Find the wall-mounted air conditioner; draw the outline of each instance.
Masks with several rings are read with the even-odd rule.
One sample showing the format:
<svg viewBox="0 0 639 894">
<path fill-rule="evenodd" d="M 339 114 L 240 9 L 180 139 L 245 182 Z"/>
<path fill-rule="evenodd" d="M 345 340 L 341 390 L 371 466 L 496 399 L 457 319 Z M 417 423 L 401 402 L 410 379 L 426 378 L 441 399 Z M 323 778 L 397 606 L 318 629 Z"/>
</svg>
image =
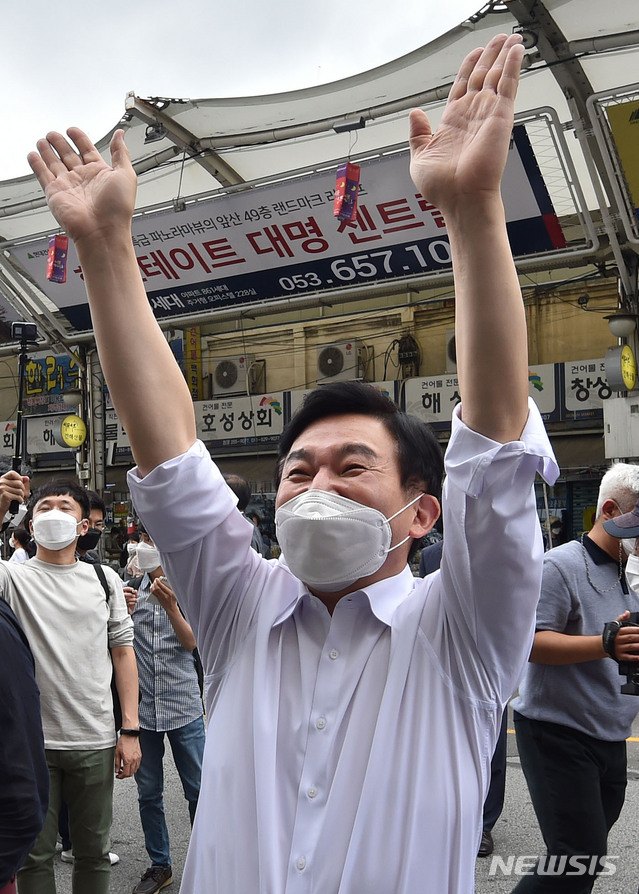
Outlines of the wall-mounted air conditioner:
<svg viewBox="0 0 639 894">
<path fill-rule="evenodd" d="M 214 359 L 212 364 L 211 385 L 212 394 L 216 396 L 236 394 L 247 394 L 250 378 L 249 369 L 254 360 L 253 355 L 238 355 Z"/>
<path fill-rule="evenodd" d="M 362 377 L 362 360 L 361 356 L 362 342 L 357 340 L 352 340 L 317 347 L 317 384 L 322 384 L 333 381 L 342 381 L 358 379 Z"/>
</svg>

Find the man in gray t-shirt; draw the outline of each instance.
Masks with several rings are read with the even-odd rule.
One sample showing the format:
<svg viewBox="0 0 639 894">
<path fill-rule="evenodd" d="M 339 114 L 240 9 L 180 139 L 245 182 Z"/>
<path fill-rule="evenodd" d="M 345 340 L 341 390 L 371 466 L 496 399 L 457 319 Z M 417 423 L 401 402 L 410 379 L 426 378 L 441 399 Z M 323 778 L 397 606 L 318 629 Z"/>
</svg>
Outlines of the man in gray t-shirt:
<svg viewBox="0 0 639 894">
<path fill-rule="evenodd" d="M 639 492 L 639 466 L 618 463 L 602 479 L 595 523 L 589 534 L 546 552 L 533 648 L 518 697 L 513 702 L 519 755 L 548 853 L 515 887 L 517 894 L 550 891 L 590 892 L 598 873 L 606 872 L 607 834 L 621 812 L 626 788 L 626 740 L 639 707 L 639 699 L 620 692 L 622 681 L 616 660 L 638 660 L 639 628 L 625 627 L 604 649 L 603 628 L 608 621 L 625 618 L 626 611 L 639 611 L 639 596 L 628 589 L 624 572 L 627 555 L 620 540 L 607 532 L 605 524 L 635 506 Z"/>
</svg>

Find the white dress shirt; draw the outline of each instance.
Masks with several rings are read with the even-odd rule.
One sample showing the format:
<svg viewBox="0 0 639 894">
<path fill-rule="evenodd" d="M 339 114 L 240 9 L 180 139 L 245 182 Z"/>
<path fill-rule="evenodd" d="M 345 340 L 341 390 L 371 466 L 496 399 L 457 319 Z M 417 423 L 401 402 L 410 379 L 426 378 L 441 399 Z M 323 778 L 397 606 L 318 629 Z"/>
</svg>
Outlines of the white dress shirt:
<svg viewBox="0 0 639 894">
<path fill-rule="evenodd" d="M 235 500 L 201 443 L 140 479 L 135 470 L 128 477 L 136 508 L 162 554 L 162 563 L 195 633 L 205 669 L 209 723 L 198 809 L 182 882 L 181 894 L 451 894 L 472 891 L 483 803 L 503 706 L 517 685 L 530 650 L 541 577 L 542 541 L 532 485 L 537 470 L 553 481 L 557 471 L 539 414 L 533 404 L 522 440 L 501 445 L 471 431 L 455 416 L 449 449 L 444 498 L 446 535 L 441 570 L 420 581 L 408 570 L 341 599 L 332 615 L 279 560 L 265 561 L 250 548 L 251 526 L 235 508 Z"/>
</svg>

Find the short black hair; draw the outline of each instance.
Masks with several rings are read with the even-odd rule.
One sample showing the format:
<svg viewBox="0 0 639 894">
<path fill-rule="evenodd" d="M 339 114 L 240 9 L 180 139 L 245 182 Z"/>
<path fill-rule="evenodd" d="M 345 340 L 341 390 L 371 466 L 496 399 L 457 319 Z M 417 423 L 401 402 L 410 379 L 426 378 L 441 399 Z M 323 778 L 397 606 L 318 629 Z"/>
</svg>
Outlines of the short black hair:
<svg viewBox="0 0 639 894">
<path fill-rule="evenodd" d="M 30 541 L 31 537 L 29 533 L 25 528 L 20 525 L 14 528 L 11 533 L 15 540 L 19 543 L 21 547 L 26 548 Z"/>
<path fill-rule="evenodd" d="M 48 481 L 36 489 L 31 499 L 30 504 L 32 510 L 36 507 L 37 503 L 44 498 L 50 496 L 58 496 L 67 495 L 73 498 L 78 504 L 81 510 L 83 519 L 89 517 L 91 506 L 87 490 L 71 479 L 55 478 Z"/>
<path fill-rule="evenodd" d="M 337 382 L 321 386 L 308 394 L 302 405 L 285 428 L 280 440 L 275 475 L 275 484 L 279 487 L 283 465 L 294 443 L 304 430 L 317 421 L 328 417 L 351 414 L 361 414 L 378 419 L 397 443 L 401 485 L 406 489 L 419 488 L 440 500 L 444 466 L 442 449 L 430 426 L 417 418 L 404 412 L 388 397 L 373 386 L 357 382 Z"/>
<path fill-rule="evenodd" d="M 242 513 L 246 509 L 251 497 L 251 493 L 250 486 L 247 480 L 238 474 L 232 473 L 224 476 L 226 482 L 230 489 L 234 492 L 238 499 L 237 507 Z"/>
<path fill-rule="evenodd" d="M 106 515 L 106 506 L 103 500 L 96 491 L 92 490 L 87 490 L 86 492 L 89 499 L 90 505 L 90 510 L 97 509 L 102 512 L 103 515 Z"/>
</svg>

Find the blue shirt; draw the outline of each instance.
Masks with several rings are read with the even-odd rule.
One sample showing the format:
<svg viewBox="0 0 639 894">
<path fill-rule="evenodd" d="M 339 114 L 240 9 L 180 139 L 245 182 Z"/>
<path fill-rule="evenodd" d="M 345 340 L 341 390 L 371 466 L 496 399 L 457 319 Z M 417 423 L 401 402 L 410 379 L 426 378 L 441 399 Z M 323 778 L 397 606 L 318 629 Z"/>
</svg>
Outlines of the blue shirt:
<svg viewBox="0 0 639 894">
<path fill-rule="evenodd" d="M 184 726 L 202 716 L 203 709 L 193 653 L 187 650 L 181 645 L 167 614 L 161 605 L 149 602 L 151 579 L 146 573 L 138 590 L 137 604 L 132 616 L 135 630 L 134 648 L 137 661 L 141 699 L 139 706 L 140 727 L 155 731 L 167 731 Z"/>
</svg>

